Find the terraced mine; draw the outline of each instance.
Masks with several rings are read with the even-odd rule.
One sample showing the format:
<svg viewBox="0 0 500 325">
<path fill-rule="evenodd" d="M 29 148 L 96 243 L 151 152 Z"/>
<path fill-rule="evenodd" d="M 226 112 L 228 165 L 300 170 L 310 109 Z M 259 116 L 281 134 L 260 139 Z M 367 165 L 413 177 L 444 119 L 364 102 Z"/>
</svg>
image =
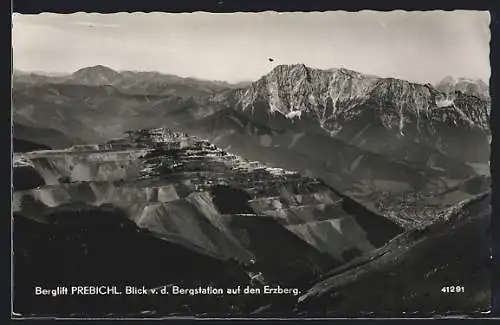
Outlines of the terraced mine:
<svg viewBox="0 0 500 325">
<path fill-rule="evenodd" d="M 152 237 L 217 260 L 235 263 L 248 275 L 247 280 L 259 273 L 260 283 L 271 283 L 306 288 L 315 275 L 320 274 L 379 247 L 401 232 L 401 227 L 365 209 L 361 213 L 352 209 L 344 197 L 319 180 L 277 168 L 270 168 L 228 153 L 203 140 L 162 129 L 155 129 L 129 133 L 126 137 L 101 145 L 76 146 L 63 150 L 49 150 L 15 154 L 16 169 L 38 176 L 41 181 L 15 191 L 13 200 L 15 220 L 27 218 L 48 226 L 69 227 L 94 222 L 110 222 L 121 215 L 123 219 L 112 222 L 133 222 L 137 228 L 145 231 Z M 17 172 L 15 182 L 20 184 L 25 176 Z M 109 212 L 115 217 L 106 217 Z M 164 281 L 171 281 L 165 276 Z"/>
</svg>

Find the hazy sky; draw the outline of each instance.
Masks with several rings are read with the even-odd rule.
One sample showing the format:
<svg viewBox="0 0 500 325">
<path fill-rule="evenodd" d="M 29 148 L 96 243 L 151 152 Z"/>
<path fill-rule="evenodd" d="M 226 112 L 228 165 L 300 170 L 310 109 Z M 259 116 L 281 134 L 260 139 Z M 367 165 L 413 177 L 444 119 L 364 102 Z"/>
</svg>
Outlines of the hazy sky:
<svg viewBox="0 0 500 325">
<path fill-rule="evenodd" d="M 489 13 L 480 11 L 388 12 L 365 11 L 352 13 L 336 11 L 319 13 L 229 13 L 225 14 L 199 13 L 171 14 L 167 13 L 65 14 L 13 15 L 13 36 L 14 68 L 27 71 L 72 72 L 84 67 L 101 64 L 117 70 L 158 71 L 177 75 L 232 82 L 257 79 L 279 64 L 303 63 L 311 67 L 324 68 L 343 67 L 384 77 L 391 76 L 419 82 L 435 82 L 447 76 L 489 79 L 490 71 L 489 57 L 490 19 Z M 267 59 L 274 58 L 274 63 Z"/>
</svg>

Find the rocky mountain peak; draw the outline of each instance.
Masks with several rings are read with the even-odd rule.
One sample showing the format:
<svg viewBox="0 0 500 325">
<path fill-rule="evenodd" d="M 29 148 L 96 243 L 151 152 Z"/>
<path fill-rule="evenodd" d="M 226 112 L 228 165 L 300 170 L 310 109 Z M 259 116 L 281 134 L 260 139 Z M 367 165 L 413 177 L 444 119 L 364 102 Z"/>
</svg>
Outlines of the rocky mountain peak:
<svg viewBox="0 0 500 325">
<path fill-rule="evenodd" d="M 97 66 L 88 67 L 80 69 L 71 75 L 71 79 L 74 81 L 85 84 L 98 85 L 108 85 L 113 83 L 121 77 L 120 73 L 108 67 L 101 65 L 95 65 Z"/>
<path fill-rule="evenodd" d="M 117 74 L 118 72 L 114 70 L 113 69 L 103 65 L 96 65 L 94 66 L 93 66 L 82 68 L 76 71 L 74 74 L 79 74 L 95 72 L 113 73 Z"/>
<path fill-rule="evenodd" d="M 301 64 L 294 65 L 280 65 L 247 88 L 240 90 L 238 94 L 240 107 L 244 110 L 253 108 L 263 103 L 269 107 L 268 111 L 273 114 L 278 113 L 294 119 L 309 114 L 323 125 L 354 119 L 370 110 L 387 127 L 391 128 L 398 123 L 401 133 L 406 124 L 412 121 L 422 123 L 425 119 L 457 125 L 478 126 L 482 128 L 488 128 L 489 105 L 483 96 L 474 96 L 471 91 L 447 92 L 437 89 L 430 84 L 420 84 L 394 78 L 381 78 L 364 74 L 344 68 L 338 68 L 326 70 L 311 68 Z"/>
<path fill-rule="evenodd" d="M 246 89 L 240 91 L 240 103 L 244 109 L 253 105 L 256 101 L 263 100 L 269 102 L 270 111 L 298 116 L 305 112 L 317 112 L 329 106 L 329 102 L 333 102 L 333 107 L 340 100 L 357 96 L 364 96 L 365 91 L 373 81 L 373 79 L 346 69 L 339 69 L 323 70 L 308 67 L 302 64 L 295 65 L 280 65 Z M 334 110 L 338 112 L 338 107 Z"/>
<path fill-rule="evenodd" d="M 440 81 L 436 84 L 436 88 L 440 91 L 446 94 L 451 94 L 457 91 L 468 95 L 473 96 L 489 101 L 489 85 L 484 81 L 480 79 L 473 79 L 462 77 L 456 79 L 451 76 L 447 76 Z"/>
<path fill-rule="evenodd" d="M 270 74 L 277 73 L 285 73 L 293 71 L 305 71 L 308 69 L 310 69 L 304 64 L 279 64 L 281 65 L 277 65 L 270 73 Z"/>
</svg>

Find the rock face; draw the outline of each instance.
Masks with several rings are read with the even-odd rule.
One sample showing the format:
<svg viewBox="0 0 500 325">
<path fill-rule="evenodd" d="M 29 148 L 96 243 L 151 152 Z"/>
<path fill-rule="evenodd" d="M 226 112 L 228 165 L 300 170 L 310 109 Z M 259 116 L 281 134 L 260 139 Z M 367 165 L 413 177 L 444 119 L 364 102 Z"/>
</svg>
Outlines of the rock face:
<svg viewBox="0 0 500 325">
<path fill-rule="evenodd" d="M 351 109 L 366 100 L 369 92 L 373 87 L 377 79 L 363 76 L 356 72 L 343 69 L 325 71 L 309 68 L 304 65 L 294 65 L 292 66 L 279 66 L 245 90 L 241 90 L 241 104 L 243 109 L 248 109 L 258 100 L 268 101 L 270 112 L 278 112 L 292 118 L 298 118 L 307 113 L 316 115 L 321 124 L 340 116 L 347 117 Z"/>
<path fill-rule="evenodd" d="M 379 153 L 386 153 L 379 148 L 382 143 L 403 142 L 410 141 L 415 144 L 422 144 L 463 161 L 487 161 L 489 157 L 489 98 L 475 93 L 457 91 L 442 92 L 428 84 L 424 85 L 391 78 L 379 78 L 344 69 L 321 70 L 309 68 L 303 65 L 277 66 L 273 71 L 239 93 L 239 107 L 249 115 L 263 119 L 260 115 L 271 115 L 270 119 L 281 119 L 281 116 L 294 120 L 297 125 L 306 124 L 310 127 L 311 120 L 317 121 L 318 126 L 333 136 L 356 146 Z"/>
<path fill-rule="evenodd" d="M 415 123 L 418 128 L 431 122 L 448 122 L 455 125 L 475 127 L 484 130 L 488 130 L 489 112 L 489 105 L 479 97 L 469 94 L 442 93 L 429 84 L 423 85 L 391 78 L 379 78 L 344 69 L 321 70 L 309 68 L 304 65 L 279 66 L 248 88 L 240 91 L 240 101 L 243 109 L 251 109 L 258 99 L 268 102 L 270 113 L 277 112 L 291 118 L 299 118 L 306 114 L 314 115 L 329 131 L 336 131 L 327 125 L 348 121 L 363 115 L 367 111 L 373 110 L 372 115 L 378 119 L 384 127 L 404 133 L 405 125 Z"/>
<path fill-rule="evenodd" d="M 343 69 L 321 70 L 309 68 L 303 65 L 277 66 L 273 71 L 256 82 L 250 87 L 239 92 L 238 106 L 247 117 L 261 124 L 278 127 L 286 124 L 285 119 L 293 120 L 296 129 L 319 132 L 325 131 L 333 137 L 368 151 L 383 154 L 390 154 L 389 150 L 405 150 L 409 147 L 426 147 L 458 160 L 470 163 L 486 163 L 489 159 L 489 113 L 490 107 L 489 98 L 459 91 L 442 92 L 428 84 L 424 85 L 391 78 L 378 78 Z"/>
</svg>

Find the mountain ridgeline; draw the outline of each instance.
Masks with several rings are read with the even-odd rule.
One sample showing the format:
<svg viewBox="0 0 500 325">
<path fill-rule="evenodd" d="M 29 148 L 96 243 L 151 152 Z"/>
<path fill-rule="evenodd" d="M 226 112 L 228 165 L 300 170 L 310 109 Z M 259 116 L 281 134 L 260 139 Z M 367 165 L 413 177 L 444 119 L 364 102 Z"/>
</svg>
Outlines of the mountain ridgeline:
<svg viewBox="0 0 500 325">
<path fill-rule="evenodd" d="M 179 76 L 150 71 L 125 71 L 119 72 L 105 66 L 99 65 L 91 67 L 83 68 L 71 74 L 65 75 L 49 76 L 37 73 L 14 72 L 14 81 L 19 83 L 38 84 L 50 83 L 95 86 L 115 86 L 117 89 L 134 94 L 162 95 L 171 93 L 173 85 L 178 87 L 177 91 L 181 90 L 186 93 L 197 94 L 210 93 L 220 91 L 229 88 L 235 88 L 248 84 L 248 82 L 243 82 L 235 84 L 219 81 L 204 80 L 195 78 L 183 78 Z"/>
<path fill-rule="evenodd" d="M 359 141 L 372 132 L 382 137 L 385 132 L 387 137 L 396 138 L 407 137 L 417 142 L 422 142 L 455 156 L 461 156 L 459 148 L 443 148 L 438 141 L 443 137 L 456 136 L 452 131 L 458 129 L 481 139 L 476 142 L 471 139 L 459 144 L 467 147 L 467 142 L 472 142 L 473 147 L 489 135 L 489 116 L 490 104 L 483 92 L 477 92 L 468 88 L 468 93 L 460 90 L 441 92 L 429 84 L 422 85 L 392 78 L 379 78 L 365 75 L 345 69 L 317 70 L 301 65 L 293 66 L 279 66 L 248 88 L 239 91 L 239 104 L 242 109 L 256 115 L 259 109 L 271 113 L 282 115 L 299 123 L 303 119 L 318 121 L 321 128 L 338 138 L 367 148 L 381 146 L 367 142 L 363 144 Z M 480 144 L 477 154 L 484 160 L 489 158 L 487 140 Z M 381 139 L 375 139 L 380 143 Z"/>
<path fill-rule="evenodd" d="M 58 84 L 95 86 L 112 86 L 122 93 L 155 96 L 174 94 L 183 97 L 195 97 L 199 99 L 205 95 L 216 101 L 231 105 L 236 100 L 242 109 L 255 108 L 256 103 L 263 101 L 267 102 L 269 113 L 280 113 L 289 118 L 299 118 L 303 115 L 311 115 L 324 127 L 331 132 L 335 132 L 343 122 L 352 120 L 370 111 L 385 127 L 398 130 L 401 134 L 411 123 L 420 129 L 427 120 L 452 124 L 458 126 L 466 125 L 472 127 L 488 130 L 489 114 L 489 93 L 487 85 L 482 80 L 472 81 L 462 78 L 456 81 L 451 77 L 446 77 L 435 87 L 429 84 L 417 84 L 393 78 L 381 78 L 356 72 L 345 68 L 324 70 L 310 68 L 300 64 L 295 65 L 279 65 L 268 74 L 253 83 L 246 82 L 237 84 L 180 77 L 153 72 L 116 71 L 104 66 L 97 66 L 81 69 L 70 75 L 58 76 L 48 76 L 17 72 L 13 73 L 15 86 L 28 85 Z"/>
<path fill-rule="evenodd" d="M 487 103 L 484 93 L 468 89 L 464 90 L 441 92 L 429 84 L 422 85 L 392 78 L 379 78 L 344 69 L 338 69 L 322 70 L 309 68 L 304 65 L 294 65 L 292 66 L 279 66 L 241 93 L 241 101 L 243 108 L 250 106 L 258 99 L 269 101 L 270 111 L 278 111 L 290 117 L 299 117 L 304 113 L 311 113 L 323 124 L 338 121 L 347 121 L 359 116 L 366 110 L 371 109 L 375 110 L 375 116 L 382 120 L 384 126 L 390 128 L 395 127 L 402 132 L 407 124 L 414 122 L 418 126 L 427 119 L 449 122 L 458 125 L 475 125 L 487 130 L 488 124 L 489 106 L 475 98 L 484 99 Z M 443 108 L 448 110 L 439 110 Z"/>
</svg>

